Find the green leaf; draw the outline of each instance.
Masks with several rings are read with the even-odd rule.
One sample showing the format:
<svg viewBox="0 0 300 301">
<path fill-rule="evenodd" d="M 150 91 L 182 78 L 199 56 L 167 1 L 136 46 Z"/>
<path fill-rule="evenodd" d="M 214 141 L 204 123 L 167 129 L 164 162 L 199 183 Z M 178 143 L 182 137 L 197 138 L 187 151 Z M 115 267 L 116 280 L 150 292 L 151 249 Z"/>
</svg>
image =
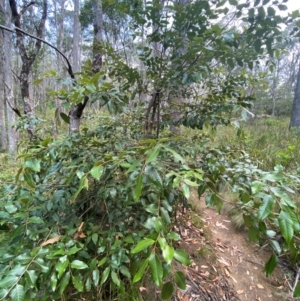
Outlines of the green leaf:
<svg viewBox="0 0 300 301">
<path fill-rule="evenodd" d="M 149 166 L 146 166 L 145 170 L 145 174 L 148 175 L 153 182 L 159 184 L 159 186 L 162 186 L 163 185 L 162 180 L 158 172 L 154 167 L 150 165 L 151 166 L 147 165 Z"/>
<path fill-rule="evenodd" d="M 31 173 L 27 172 L 25 172 L 24 175 L 24 179 L 25 181 L 30 187 L 35 188 L 35 186 L 36 186 L 32 176 Z"/>
<path fill-rule="evenodd" d="M 17 212 L 18 208 L 12 204 L 8 204 L 4 206 L 5 210 L 9 213 L 11 214 Z"/>
<path fill-rule="evenodd" d="M 164 247 L 160 247 L 162 248 L 162 255 L 167 264 L 170 264 L 172 261 L 174 257 L 174 254 L 175 252 L 173 247 L 166 244 Z"/>
<path fill-rule="evenodd" d="M 254 47 L 257 53 L 258 52 L 259 53 L 261 49 L 261 40 L 259 39 L 257 39 L 254 44 Z"/>
<path fill-rule="evenodd" d="M 28 220 L 29 223 L 39 224 L 43 224 L 44 222 L 44 220 L 43 219 L 39 217 L 33 216 L 32 218 L 31 216 Z"/>
<path fill-rule="evenodd" d="M 90 172 L 93 177 L 98 180 L 100 180 L 101 177 L 104 169 L 103 166 L 99 165 L 101 163 L 98 163 L 94 165 Z"/>
<path fill-rule="evenodd" d="M 120 266 L 120 267 L 119 269 L 122 274 L 128 278 L 131 279 L 131 275 L 129 269 L 125 266 Z"/>
<path fill-rule="evenodd" d="M 144 272 L 147 267 L 149 263 L 149 259 L 147 257 L 146 261 L 145 259 L 141 265 L 140 265 L 138 270 L 136 274 L 135 274 L 132 282 L 134 283 L 138 282 L 144 275 Z"/>
<path fill-rule="evenodd" d="M 271 16 L 275 16 L 276 12 L 274 8 L 270 6 L 267 8 L 268 15 Z"/>
<path fill-rule="evenodd" d="M 278 263 L 278 257 L 274 254 L 272 254 L 268 261 L 267 261 L 265 265 L 264 270 L 266 273 L 267 278 L 269 276 L 270 276 L 276 267 Z"/>
<path fill-rule="evenodd" d="M 57 278 L 55 273 L 53 273 L 50 278 L 50 285 L 53 292 L 55 292 L 57 285 Z"/>
<path fill-rule="evenodd" d="M 98 286 L 100 278 L 99 274 L 99 270 L 98 269 L 94 269 L 96 270 L 93 270 L 92 275 L 93 282 L 95 286 Z"/>
<path fill-rule="evenodd" d="M 254 195 L 261 191 L 265 186 L 265 184 L 261 182 L 257 181 L 253 181 L 251 184 L 251 186 L 252 194 Z"/>
<path fill-rule="evenodd" d="M 178 186 L 181 181 L 181 178 L 179 177 L 175 177 L 173 180 L 173 182 L 172 187 L 175 188 Z"/>
<path fill-rule="evenodd" d="M 25 161 L 25 167 L 27 167 L 34 171 L 39 172 L 41 168 L 40 164 L 40 160 L 39 160 L 35 158 L 31 159 L 29 159 Z"/>
<path fill-rule="evenodd" d="M 10 290 L 4 289 L 0 289 L 0 300 L 5 300 L 5 297 L 8 295 L 9 291 Z"/>
<path fill-rule="evenodd" d="M 156 204 L 151 204 L 144 207 L 144 209 L 148 212 L 155 215 L 158 215 L 159 209 L 158 210 L 158 205 Z"/>
<path fill-rule="evenodd" d="M 260 4 L 260 0 L 255 0 L 254 5 L 254 6 L 258 6 Z"/>
<path fill-rule="evenodd" d="M 177 271 L 176 273 L 175 271 L 174 278 L 177 285 L 181 290 L 185 290 L 186 288 L 186 278 L 183 272 L 179 271 Z"/>
<path fill-rule="evenodd" d="M 163 219 L 165 222 L 165 223 L 170 224 L 171 222 L 170 217 L 168 212 L 165 208 L 161 207 L 160 208 L 161 215 Z"/>
<path fill-rule="evenodd" d="M 146 160 L 145 164 L 148 164 L 156 159 L 159 154 L 160 150 L 160 146 L 156 146 L 154 149 L 149 152 Z"/>
<path fill-rule="evenodd" d="M 300 282 L 297 282 L 297 284 L 294 291 L 293 296 L 294 297 L 300 297 Z"/>
<path fill-rule="evenodd" d="M 157 286 L 160 286 L 162 282 L 163 272 L 162 265 L 158 257 L 155 253 L 151 253 L 150 257 L 149 258 L 149 263 L 152 273 L 152 275 L 153 279 Z"/>
<path fill-rule="evenodd" d="M 106 267 L 105 270 L 104 270 L 102 275 L 100 285 L 101 283 L 101 285 L 105 283 L 110 273 L 110 267 Z"/>
<path fill-rule="evenodd" d="M 90 277 L 88 277 L 85 283 L 86 292 L 87 290 L 89 292 L 90 291 L 92 286 L 92 282 Z"/>
<path fill-rule="evenodd" d="M 27 270 L 25 273 L 26 278 L 28 282 L 32 284 L 34 287 L 36 283 L 36 281 L 38 278 L 37 272 L 34 270 Z"/>
<path fill-rule="evenodd" d="M 142 174 L 139 174 L 137 177 L 136 182 L 136 186 L 134 192 L 134 201 L 136 201 L 140 198 L 143 185 L 143 178 Z"/>
<path fill-rule="evenodd" d="M 79 275 L 75 275 L 77 276 L 72 276 L 72 282 L 74 286 L 78 292 L 83 292 L 84 290 L 84 286 L 83 282 L 79 277 Z"/>
<path fill-rule="evenodd" d="M 279 4 L 281 5 L 278 5 L 279 10 L 284 11 L 288 9 L 289 8 L 285 5 Z"/>
<path fill-rule="evenodd" d="M 238 4 L 237 0 L 229 0 L 230 5 L 237 6 Z"/>
<path fill-rule="evenodd" d="M 172 149 L 167 147 L 163 147 L 168 151 L 171 152 L 175 159 L 175 161 L 178 161 L 182 163 L 182 164 L 185 163 L 185 159 Z"/>
<path fill-rule="evenodd" d="M 92 236 L 92 241 L 93 241 L 95 245 L 97 245 L 98 239 L 98 234 L 97 233 L 93 233 Z"/>
<path fill-rule="evenodd" d="M 189 199 L 190 195 L 190 189 L 188 185 L 184 183 L 183 183 L 182 187 L 182 191 L 185 198 L 188 199 Z"/>
<path fill-rule="evenodd" d="M 172 295 L 174 291 L 174 287 L 172 282 L 170 281 L 165 283 L 164 284 L 162 287 L 161 293 L 161 297 L 163 300 L 167 300 L 167 299 L 171 298 Z"/>
<path fill-rule="evenodd" d="M 258 9 L 258 14 L 262 20 L 263 19 L 265 18 L 265 11 L 263 6 L 260 6 Z"/>
<path fill-rule="evenodd" d="M 17 280 L 18 282 L 18 277 L 16 276 L 9 275 L 0 280 L 0 288 L 9 288 L 16 284 Z"/>
<path fill-rule="evenodd" d="M 263 5 L 265 5 L 269 3 L 271 1 L 269 0 L 263 0 Z"/>
<path fill-rule="evenodd" d="M 250 242 L 254 242 L 258 240 L 259 238 L 259 233 L 258 229 L 257 229 L 254 227 L 250 227 L 248 233 L 248 237 Z"/>
<path fill-rule="evenodd" d="M 272 208 L 275 202 L 275 201 L 271 196 L 267 195 L 265 197 L 264 195 L 263 201 L 258 210 L 258 218 L 259 220 L 263 220 L 269 216 L 272 211 Z"/>
<path fill-rule="evenodd" d="M 156 242 L 152 239 L 144 239 L 140 241 L 139 241 L 137 245 L 131 250 L 131 254 L 135 254 L 140 252 L 149 246 L 153 245 Z"/>
<path fill-rule="evenodd" d="M 185 251 L 180 249 L 176 249 L 174 252 L 174 258 L 178 261 L 185 265 L 187 265 L 187 266 L 191 264 L 191 262 L 189 258 L 189 256 Z"/>
<path fill-rule="evenodd" d="M 60 116 L 65 123 L 70 124 L 70 117 L 64 113 L 62 112 L 61 111 Z"/>
<path fill-rule="evenodd" d="M 23 286 L 19 284 L 18 284 L 11 290 L 10 295 L 12 299 L 12 301 L 23 301 L 25 297 L 25 291 Z"/>
<path fill-rule="evenodd" d="M 118 286 L 120 286 L 120 280 L 116 272 L 114 271 L 112 271 L 111 274 L 112 281 Z"/>
<path fill-rule="evenodd" d="M 62 258 L 62 262 L 58 262 L 55 267 L 56 267 L 56 269 L 58 273 L 58 278 L 59 280 L 64 273 L 69 265 L 69 261 L 67 260 L 63 260 L 68 257 L 65 256 L 63 257 Z"/>
<path fill-rule="evenodd" d="M 270 243 L 271 245 L 278 255 L 282 254 L 281 253 L 281 248 L 279 244 L 276 240 L 270 240 Z"/>
<path fill-rule="evenodd" d="M 71 268 L 76 269 L 83 269 L 88 268 L 88 265 L 85 263 L 79 260 L 75 260 L 71 262 Z"/>
<path fill-rule="evenodd" d="M 70 272 L 68 272 L 70 271 L 66 272 L 63 276 L 60 281 L 59 288 L 59 294 L 62 295 L 69 283 L 70 279 Z"/>
<path fill-rule="evenodd" d="M 281 211 L 278 218 L 279 226 L 282 235 L 288 244 L 289 244 L 293 236 L 294 232 L 293 226 L 293 222 L 287 212 L 283 211 Z"/>
</svg>

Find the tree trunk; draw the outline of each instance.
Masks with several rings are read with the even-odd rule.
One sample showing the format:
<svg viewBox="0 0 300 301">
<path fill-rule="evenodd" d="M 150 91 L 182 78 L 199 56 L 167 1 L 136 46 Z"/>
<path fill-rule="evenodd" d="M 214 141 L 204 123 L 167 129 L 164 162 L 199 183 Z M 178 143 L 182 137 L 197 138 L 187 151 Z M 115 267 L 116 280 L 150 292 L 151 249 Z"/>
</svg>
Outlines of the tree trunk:
<svg viewBox="0 0 300 301">
<path fill-rule="evenodd" d="M 93 50 L 93 72 L 96 73 L 100 71 L 102 64 L 102 52 L 103 32 L 103 18 L 102 5 L 101 0 L 95 0 L 93 5 L 94 11 L 94 29 Z"/>
<path fill-rule="evenodd" d="M 3 49 L 5 54 L 3 59 L 4 81 L 4 87 L 6 107 L 7 126 L 8 140 L 8 148 L 9 152 L 12 156 L 16 156 L 17 148 L 18 134 L 15 128 L 14 124 L 16 120 L 16 113 L 11 109 L 15 107 L 13 95 L 13 89 L 12 66 L 12 53 L 11 55 L 12 43 L 11 35 L 8 31 L 3 31 L 3 39 L 4 37 L 3 45 Z M 8 0 L 3 2 L 6 4 L 4 14 L 5 12 L 5 23 L 6 27 L 10 27 L 11 23 L 11 17 Z"/>
<path fill-rule="evenodd" d="M 103 28 L 102 9 L 102 5 L 100 0 L 95 0 L 93 4 L 94 12 L 94 28 L 93 51 L 93 61 L 92 70 L 95 74 L 100 71 L 102 64 L 102 40 L 103 42 L 102 34 Z M 88 97 L 85 97 L 83 102 L 73 107 L 69 112 L 70 122 L 69 130 L 70 134 L 80 133 L 80 123 L 83 112 L 89 99 Z"/>
<path fill-rule="evenodd" d="M 1 142 L 0 146 L 4 151 L 7 147 L 7 131 L 5 113 L 5 98 L 4 91 L 5 87 L 4 76 L 4 68 L 0 68 L 0 122 Z M 4 32 L 2 29 L 0 32 L 0 65 L 3 66 L 4 64 Z M 0 1 L 0 18 L 1 24 L 5 19 L 5 14 L 4 3 Z"/>
<path fill-rule="evenodd" d="M 74 72 L 78 72 L 80 69 L 79 47 L 80 41 L 80 32 L 79 13 L 79 0 L 74 0 L 74 14 L 73 33 L 73 48 L 72 52 L 73 60 L 73 68 Z"/>
<path fill-rule="evenodd" d="M 290 123 L 290 128 L 293 127 L 300 127 L 300 64 L 297 76 L 297 82 L 296 84 L 294 97 L 292 111 Z"/>
<path fill-rule="evenodd" d="M 27 117 L 28 125 L 28 130 L 27 128 L 29 139 L 31 140 L 35 138 L 34 125 L 33 127 L 32 119 L 34 116 L 32 106 L 30 102 L 29 83 L 29 77 L 31 72 L 32 66 L 40 50 L 41 46 L 41 40 L 36 40 L 35 44 L 32 50 L 28 51 L 25 44 L 24 36 L 21 32 L 17 30 L 17 46 L 21 57 L 22 65 L 20 76 L 21 96 L 24 106 L 24 113 Z M 22 9 L 22 14 L 19 13 L 17 7 L 16 0 L 9 0 L 11 10 L 12 14 L 12 18 L 15 26 L 22 29 L 21 18 L 23 14 L 31 5 L 35 5 L 37 2 L 32 2 Z M 42 15 L 39 24 L 36 28 L 36 32 L 35 34 L 37 37 L 42 39 L 44 34 L 46 18 L 47 18 L 47 0 L 43 0 L 42 11 Z"/>
</svg>

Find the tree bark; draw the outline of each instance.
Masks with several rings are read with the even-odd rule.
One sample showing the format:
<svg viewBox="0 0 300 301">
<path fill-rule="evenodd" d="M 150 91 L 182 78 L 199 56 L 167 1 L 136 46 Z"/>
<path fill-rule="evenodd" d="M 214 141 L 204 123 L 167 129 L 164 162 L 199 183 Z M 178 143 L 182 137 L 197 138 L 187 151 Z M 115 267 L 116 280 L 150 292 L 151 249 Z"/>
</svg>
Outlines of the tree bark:
<svg viewBox="0 0 300 301">
<path fill-rule="evenodd" d="M 13 93 L 13 89 L 12 66 L 12 53 L 11 55 L 12 43 L 11 34 L 8 32 L 3 30 L 3 50 L 5 54 L 3 58 L 4 82 L 3 80 L 4 86 L 4 94 L 6 106 L 7 129 L 8 139 L 8 147 L 9 153 L 13 156 L 15 156 L 17 152 L 17 148 L 18 134 L 14 125 L 16 118 L 16 112 L 19 112 L 15 107 Z M 10 27 L 11 21 L 11 15 L 9 7 L 9 3 L 8 0 L 5 0 L 4 17 L 4 23 L 6 27 Z M 16 111 L 14 113 L 13 107 Z"/>
<path fill-rule="evenodd" d="M 73 32 L 73 48 L 72 52 L 73 60 L 73 68 L 74 72 L 78 72 L 80 69 L 79 47 L 80 43 L 80 31 L 79 12 L 79 0 L 74 0 L 74 13 Z"/>
<path fill-rule="evenodd" d="M 294 97 L 292 111 L 290 123 L 290 128 L 293 127 L 300 127 L 300 64 L 297 76 L 297 82 L 296 84 Z"/>
<path fill-rule="evenodd" d="M 103 18 L 102 5 L 101 0 L 95 0 L 93 5 L 94 11 L 94 29 L 93 50 L 93 72 L 96 73 L 100 71 L 102 64 L 102 52 L 103 32 Z"/>
<path fill-rule="evenodd" d="M 102 66 L 102 44 L 103 40 L 102 36 L 103 26 L 102 9 L 102 5 L 100 0 L 95 0 L 93 4 L 94 12 L 94 28 L 93 51 L 93 58 L 92 71 L 95 73 L 99 72 Z M 81 117 L 86 106 L 88 102 L 89 98 L 86 96 L 83 101 L 83 102 L 73 107 L 69 112 L 70 122 L 69 130 L 70 134 L 80 133 L 80 125 Z"/>
<path fill-rule="evenodd" d="M 4 91 L 5 87 L 4 78 L 4 68 L 0 68 L 0 122 L 1 142 L 0 146 L 4 151 L 7 147 L 7 131 L 5 113 L 5 98 Z M 3 66 L 4 64 L 4 30 L 0 31 L 0 65 Z M 5 18 L 5 12 L 4 3 L 0 1 L 0 22 L 2 23 Z"/>
<path fill-rule="evenodd" d="M 30 100 L 29 85 L 29 77 L 31 72 L 32 66 L 41 48 L 41 41 L 36 39 L 34 47 L 30 52 L 26 47 L 23 33 L 17 30 L 17 45 L 21 59 L 22 63 L 21 71 L 19 77 L 20 78 L 21 94 L 24 106 L 24 114 L 27 116 L 29 125 L 27 130 L 30 141 L 35 138 L 34 125 L 33 127 L 32 120 L 34 114 Z M 37 4 L 33 1 L 22 9 L 21 13 L 19 13 L 17 7 L 16 0 L 9 0 L 11 10 L 12 14 L 12 19 L 16 27 L 22 29 L 21 18 L 24 12 L 28 9 L 30 5 Z M 43 0 L 42 11 L 42 15 L 39 24 L 36 29 L 36 36 L 41 39 L 43 38 L 45 28 L 45 24 L 47 16 L 47 0 Z"/>
</svg>

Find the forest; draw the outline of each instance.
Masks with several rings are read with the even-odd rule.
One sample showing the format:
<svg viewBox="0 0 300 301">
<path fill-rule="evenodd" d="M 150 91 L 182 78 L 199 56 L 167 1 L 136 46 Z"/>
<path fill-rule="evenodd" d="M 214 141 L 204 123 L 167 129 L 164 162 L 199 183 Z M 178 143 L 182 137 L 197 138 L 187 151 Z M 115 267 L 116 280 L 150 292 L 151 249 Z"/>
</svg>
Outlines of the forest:
<svg viewBox="0 0 300 301">
<path fill-rule="evenodd" d="M 231 240 L 238 235 L 245 238 L 249 255 L 262 251 L 258 270 L 268 279 L 280 274 L 283 278 L 280 297 L 273 295 L 272 300 L 296 300 L 300 294 L 300 5 L 291 0 L 1 0 L 0 8 L 0 301 L 101 300 L 147 301 L 158 300 L 249 300 L 244 291 L 233 283 L 239 282 L 229 272 L 233 270 L 235 253 L 230 261 L 216 254 L 216 249 L 225 249 L 218 239 L 216 248 L 212 248 L 215 225 L 226 230 L 223 220 L 233 225 L 226 239 Z M 255 300 L 267 300 L 253 291 Z M 255 287 L 262 290 L 266 284 Z"/>
</svg>

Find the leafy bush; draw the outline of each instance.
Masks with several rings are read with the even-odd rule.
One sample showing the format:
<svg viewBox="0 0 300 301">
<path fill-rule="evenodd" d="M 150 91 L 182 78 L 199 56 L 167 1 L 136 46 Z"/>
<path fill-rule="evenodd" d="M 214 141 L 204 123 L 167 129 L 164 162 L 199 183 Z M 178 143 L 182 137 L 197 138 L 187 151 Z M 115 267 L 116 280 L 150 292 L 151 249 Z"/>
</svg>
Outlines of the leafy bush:
<svg viewBox="0 0 300 301">
<path fill-rule="evenodd" d="M 285 175 L 283 167 L 277 166 L 273 172 L 265 172 L 256 167 L 243 150 L 238 148 L 213 148 L 209 142 L 210 138 L 200 131 L 192 135 L 165 137 L 158 139 L 142 138 L 139 122 L 115 118 L 104 120 L 104 124 L 92 131 L 86 130 L 82 136 L 72 136 L 59 141 L 47 139 L 31 145 L 27 153 L 22 155 L 24 162 L 16 177 L 16 184 L 6 188 L 9 197 L 1 201 L 1 224 L 6 227 L 6 236 L 0 247 L 0 265 L 3 272 L 0 276 L 0 298 L 7 300 L 58 300 L 72 293 L 79 298 L 81 293 L 92 294 L 95 299 L 107 298 L 132 299 L 129 295 L 137 291 L 135 284 L 143 280 L 144 275 L 150 275 L 153 282 L 160 287 L 163 300 L 169 298 L 174 290 L 173 281 L 180 289 L 185 287 L 184 274 L 171 268 L 174 260 L 186 265 L 191 263 L 185 251 L 174 248 L 174 243 L 180 239 L 179 235 L 172 231 L 178 206 L 187 205 L 191 187 L 197 187 L 199 196 L 206 192 L 206 202 L 220 210 L 223 202 L 217 188 L 224 182 L 239 196 L 238 206 L 244 214 L 244 221 L 249 230 L 249 239 L 263 244 L 268 242 L 274 251 L 265 268 L 267 275 L 272 272 L 277 263 L 279 253 L 286 252 L 295 263 L 299 259 L 300 249 L 295 242 L 300 230 L 298 209 L 289 195 L 294 193 L 292 186 L 299 190 L 299 177 Z"/>
</svg>

